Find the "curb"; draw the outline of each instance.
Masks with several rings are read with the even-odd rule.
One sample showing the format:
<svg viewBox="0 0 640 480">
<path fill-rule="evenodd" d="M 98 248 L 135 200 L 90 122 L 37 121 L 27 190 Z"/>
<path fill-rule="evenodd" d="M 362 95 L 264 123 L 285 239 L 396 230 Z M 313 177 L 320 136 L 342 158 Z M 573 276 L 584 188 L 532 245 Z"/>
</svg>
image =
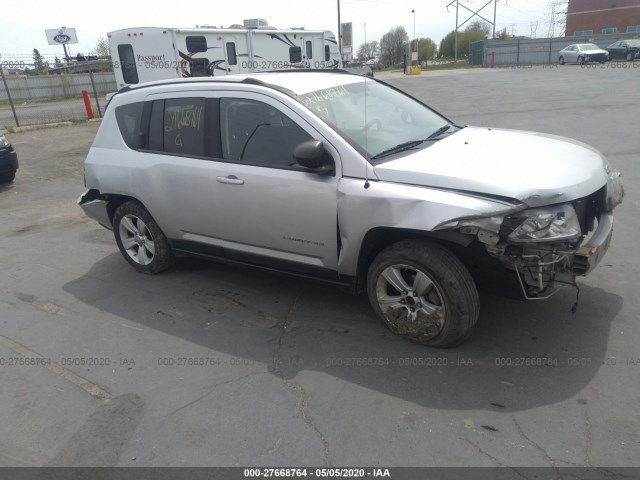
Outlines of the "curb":
<svg viewBox="0 0 640 480">
<path fill-rule="evenodd" d="M 3 134 L 11 134 L 18 133 L 35 131 L 45 129 L 61 127 L 83 124 L 88 123 L 94 123 L 99 122 L 103 119 L 99 118 L 97 119 L 93 119 L 81 121 L 75 121 L 73 122 L 69 121 L 35 125 L 31 125 L 18 127 L 5 127 L 1 130 Z"/>
</svg>

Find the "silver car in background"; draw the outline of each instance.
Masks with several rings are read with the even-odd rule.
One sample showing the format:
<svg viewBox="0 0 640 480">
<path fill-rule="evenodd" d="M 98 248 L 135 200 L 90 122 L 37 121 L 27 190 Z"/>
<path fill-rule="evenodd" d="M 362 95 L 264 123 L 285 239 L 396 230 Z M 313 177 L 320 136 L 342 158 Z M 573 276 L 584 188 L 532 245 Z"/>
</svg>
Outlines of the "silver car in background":
<svg viewBox="0 0 640 480">
<path fill-rule="evenodd" d="M 479 317 L 478 274 L 505 271 L 526 298 L 546 298 L 562 287 L 575 287 L 577 276 L 586 275 L 599 263 L 608 249 L 613 229 L 613 210 L 624 198 L 621 176 L 600 152 L 576 141 L 547 134 L 457 125 L 401 91 L 375 79 L 338 72 L 294 71 L 149 83 L 124 89 L 112 98 L 84 164 L 86 189 L 77 201 L 86 214 L 114 232 L 116 242 L 126 262 L 142 273 L 158 273 L 170 267 L 179 253 L 281 272 L 367 292 L 373 310 L 394 333 L 426 345 L 449 348 L 462 342 L 472 333 Z"/>
<path fill-rule="evenodd" d="M 592 62 L 596 62 L 603 63 L 609 60 L 609 53 L 592 43 L 587 43 L 585 44 L 573 44 L 568 46 L 559 52 L 559 56 L 558 60 L 560 65 L 563 65 L 567 63 L 575 63 L 583 65 Z"/>
</svg>

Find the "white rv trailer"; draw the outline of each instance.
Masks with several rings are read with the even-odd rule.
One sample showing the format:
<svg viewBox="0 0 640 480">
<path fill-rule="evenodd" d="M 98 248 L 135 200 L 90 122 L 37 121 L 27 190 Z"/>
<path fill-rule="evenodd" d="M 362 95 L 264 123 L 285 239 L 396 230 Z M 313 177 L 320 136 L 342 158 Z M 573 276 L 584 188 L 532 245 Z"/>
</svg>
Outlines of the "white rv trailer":
<svg viewBox="0 0 640 480">
<path fill-rule="evenodd" d="M 282 30 L 269 28 L 264 20 L 245 21 L 245 25 L 254 25 L 258 28 L 228 29 L 206 27 L 189 29 L 148 27 L 123 29 L 107 33 L 118 89 L 131 84 L 170 78 L 212 76 L 296 68 L 341 68 L 341 62 L 336 38 L 331 31 L 295 29 Z"/>
</svg>

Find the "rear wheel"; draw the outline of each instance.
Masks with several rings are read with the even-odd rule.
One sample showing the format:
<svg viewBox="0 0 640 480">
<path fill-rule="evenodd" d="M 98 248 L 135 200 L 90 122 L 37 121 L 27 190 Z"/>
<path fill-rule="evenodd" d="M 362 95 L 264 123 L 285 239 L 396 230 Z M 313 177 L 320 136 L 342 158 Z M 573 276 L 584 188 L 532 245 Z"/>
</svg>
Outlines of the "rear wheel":
<svg viewBox="0 0 640 480">
<path fill-rule="evenodd" d="M 147 210 L 138 201 L 130 201 L 119 206 L 116 210 L 113 221 L 115 239 L 124 258 L 137 270 L 144 273 L 153 274 L 158 273 L 170 267 L 174 262 L 174 257 L 167 239 Z"/>
<path fill-rule="evenodd" d="M 470 336 L 477 322 L 479 314 L 479 300 L 476 287 L 470 274 L 457 257 L 447 249 L 437 244 L 420 240 L 407 240 L 398 243 L 382 251 L 370 265 L 367 278 L 367 289 L 370 302 L 373 308 L 391 331 L 414 342 L 436 347 L 452 347 L 461 343 Z"/>
</svg>

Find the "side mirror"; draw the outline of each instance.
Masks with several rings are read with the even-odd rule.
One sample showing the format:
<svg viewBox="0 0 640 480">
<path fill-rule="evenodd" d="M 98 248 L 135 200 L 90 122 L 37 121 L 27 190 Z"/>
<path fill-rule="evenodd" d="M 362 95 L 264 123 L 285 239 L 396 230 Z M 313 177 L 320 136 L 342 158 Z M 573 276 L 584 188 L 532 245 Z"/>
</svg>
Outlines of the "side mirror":
<svg viewBox="0 0 640 480">
<path fill-rule="evenodd" d="M 329 174 L 334 172 L 334 167 L 331 161 L 329 161 L 330 157 L 326 152 L 321 141 L 312 139 L 299 144 L 293 149 L 293 157 L 297 164 L 316 173 L 325 174 Z"/>
</svg>

